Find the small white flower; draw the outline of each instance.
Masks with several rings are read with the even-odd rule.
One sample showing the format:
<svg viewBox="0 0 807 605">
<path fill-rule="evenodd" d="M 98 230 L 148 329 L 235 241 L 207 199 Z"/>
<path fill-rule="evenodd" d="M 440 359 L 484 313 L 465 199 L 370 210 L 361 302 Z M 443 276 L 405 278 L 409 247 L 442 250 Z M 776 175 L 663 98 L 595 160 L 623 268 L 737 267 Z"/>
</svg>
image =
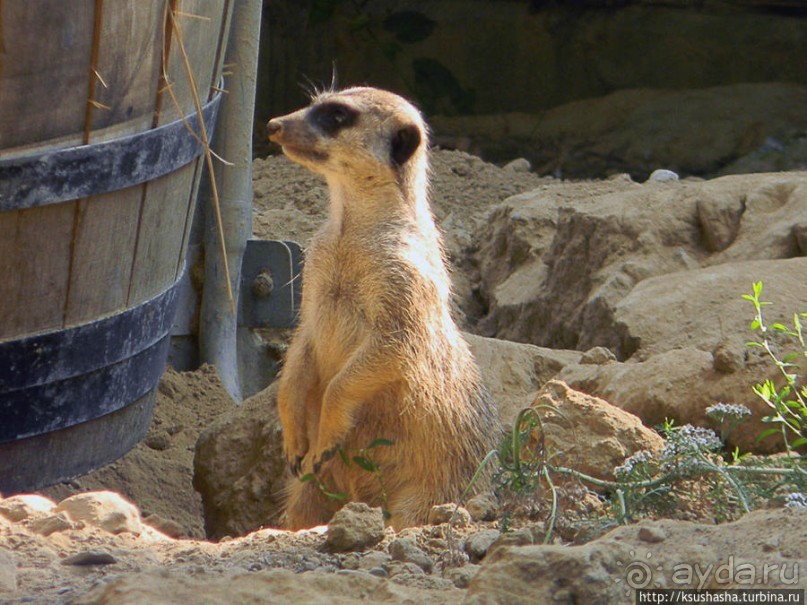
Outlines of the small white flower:
<svg viewBox="0 0 807 605">
<path fill-rule="evenodd" d="M 807 508 L 807 496 L 806 494 L 799 492 L 788 494 L 785 498 L 785 508 Z"/>
</svg>

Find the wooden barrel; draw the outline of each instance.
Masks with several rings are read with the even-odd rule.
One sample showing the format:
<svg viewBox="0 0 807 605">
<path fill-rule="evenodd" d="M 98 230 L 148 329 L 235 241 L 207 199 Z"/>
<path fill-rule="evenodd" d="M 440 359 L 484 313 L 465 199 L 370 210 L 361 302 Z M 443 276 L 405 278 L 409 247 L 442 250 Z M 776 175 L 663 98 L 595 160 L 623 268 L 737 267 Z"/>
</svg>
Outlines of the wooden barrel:
<svg viewBox="0 0 807 605">
<path fill-rule="evenodd" d="M 0 2 L 0 198 L 0 491 L 5 494 L 42 487 L 102 466 L 126 452 L 144 435 L 151 417 L 155 388 L 164 369 L 203 160 L 195 90 L 208 132 L 212 131 L 232 3 L 228 0 L 28 0 L 24 2 Z"/>
</svg>

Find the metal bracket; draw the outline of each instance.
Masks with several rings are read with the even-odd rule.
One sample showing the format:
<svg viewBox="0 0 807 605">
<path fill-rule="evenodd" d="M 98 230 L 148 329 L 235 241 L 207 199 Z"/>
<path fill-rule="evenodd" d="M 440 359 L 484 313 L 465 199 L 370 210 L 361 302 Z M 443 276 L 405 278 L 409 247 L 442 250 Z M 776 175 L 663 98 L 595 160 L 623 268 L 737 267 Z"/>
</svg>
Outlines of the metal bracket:
<svg viewBox="0 0 807 605">
<path fill-rule="evenodd" d="M 301 296 L 303 252 L 299 244 L 289 241 L 265 240 L 252 239 L 248 241 L 242 262 L 238 322 L 239 327 L 256 328 L 289 328 L 296 325 Z"/>
</svg>

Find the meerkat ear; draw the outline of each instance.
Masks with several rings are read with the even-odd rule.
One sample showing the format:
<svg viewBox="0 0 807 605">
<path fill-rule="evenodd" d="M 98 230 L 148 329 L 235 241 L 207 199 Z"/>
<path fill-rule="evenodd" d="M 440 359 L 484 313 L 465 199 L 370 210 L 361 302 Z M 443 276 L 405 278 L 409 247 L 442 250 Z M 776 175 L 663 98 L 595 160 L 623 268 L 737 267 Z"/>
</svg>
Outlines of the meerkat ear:
<svg viewBox="0 0 807 605">
<path fill-rule="evenodd" d="M 411 124 L 400 127 L 393 135 L 391 142 L 391 158 L 394 165 L 399 166 L 403 165 L 415 152 L 421 142 L 421 135 L 420 130 L 415 124 Z"/>
</svg>

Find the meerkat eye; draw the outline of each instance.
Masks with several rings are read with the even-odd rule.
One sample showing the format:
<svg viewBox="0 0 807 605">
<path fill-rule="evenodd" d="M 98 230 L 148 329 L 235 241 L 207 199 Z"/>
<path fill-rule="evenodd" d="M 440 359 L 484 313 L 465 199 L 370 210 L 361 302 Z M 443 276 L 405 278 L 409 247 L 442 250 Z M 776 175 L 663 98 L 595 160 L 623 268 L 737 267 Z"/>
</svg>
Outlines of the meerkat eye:
<svg viewBox="0 0 807 605">
<path fill-rule="evenodd" d="M 358 116 L 358 112 L 352 108 L 340 103 L 330 102 L 314 107 L 311 112 L 311 119 L 322 131 L 331 136 L 335 136 L 339 131 L 352 125 L 356 120 Z"/>
</svg>

